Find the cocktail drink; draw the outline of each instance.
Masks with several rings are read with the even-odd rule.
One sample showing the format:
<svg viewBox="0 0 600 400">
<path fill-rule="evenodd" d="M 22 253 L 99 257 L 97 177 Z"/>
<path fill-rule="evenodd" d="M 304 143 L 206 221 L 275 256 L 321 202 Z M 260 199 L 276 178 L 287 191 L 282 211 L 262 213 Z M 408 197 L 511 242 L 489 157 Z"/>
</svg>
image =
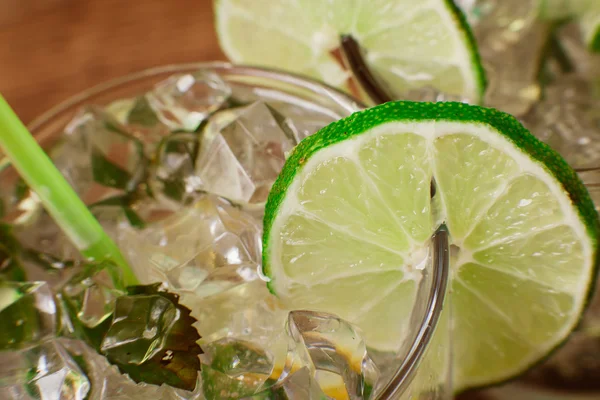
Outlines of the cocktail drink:
<svg viewBox="0 0 600 400">
<path fill-rule="evenodd" d="M 282 72 L 218 64 L 173 66 L 144 72 L 94 89 L 58 107 L 32 123 L 31 130 L 107 232 L 115 239 L 142 285 L 162 284 L 161 288 L 179 296 L 178 302 L 191 311 L 192 321 L 173 299 L 138 290 L 133 297 L 110 280 L 110 266 L 85 261 L 9 165 L 2 171 L 2 200 L 4 215 L 3 242 L 14 247 L 3 247 L 2 317 L 3 325 L 0 397 L 53 399 L 240 398 L 266 399 L 377 398 L 447 398 L 450 394 L 447 314 L 441 314 L 446 285 L 442 268 L 433 268 L 434 262 L 447 263 L 446 241 L 439 236 L 420 257 L 423 273 L 415 300 L 391 303 L 398 315 L 388 321 L 399 346 L 368 350 L 361 330 L 323 308 L 293 309 L 269 292 L 260 268 L 262 219 L 269 189 L 279 173 L 287 154 L 300 140 L 326 125 L 363 108 L 358 100 L 319 83 Z"/>
<path fill-rule="evenodd" d="M 90 257 L 45 200 L 51 188 L 30 190 L 5 158 L 0 161 L 0 215 L 0 319 L 7 328 L 0 333 L 0 398 L 182 399 L 449 399 L 455 394 L 522 376 L 508 385 L 461 395 L 490 399 L 556 399 L 597 394 L 598 360 L 584 363 L 574 359 L 597 348 L 594 302 L 580 325 L 596 267 L 599 224 L 592 200 L 598 202 L 599 101 L 591 83 L 599 80 L 600 64 L 583 44 L 594 50 L 595 16 L 593 4 L 582 0 L 573 8 L 556 1 L 431 1 L 427 4 L 381 0 L 372 5 L 279 1 L 268 9 L 240 0 L 216 1 L 217 28 L 223 48 L 232 60 L 284 68 L 319 80 L 267 69 L 215 64 L 177 66 L 147 71 L 94 89 L 58 107 L 34 122 L 30 128 L 77 194 L 120 249 L 125 259 Z M 574 23 L 556 30 L 552 21 L 570 15 L 580 16 L 582 31 Z M 578 325 L 569 343 L 541 365 L 531 368 L 564 342 Z M 333 53 L 339 33 L 347 71 Z M 393 98 L 406 99 L 354 113 Z M 483 104 L 514 115 L 475 106 L 467 104 Z"/>
</svg>

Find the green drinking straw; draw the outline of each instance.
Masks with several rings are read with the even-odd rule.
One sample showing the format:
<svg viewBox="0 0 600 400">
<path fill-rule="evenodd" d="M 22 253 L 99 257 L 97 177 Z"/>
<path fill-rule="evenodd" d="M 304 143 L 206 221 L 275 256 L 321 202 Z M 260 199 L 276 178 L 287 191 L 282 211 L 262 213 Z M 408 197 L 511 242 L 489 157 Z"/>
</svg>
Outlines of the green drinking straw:
<svg viewBox="0 0 600 400">
<path fill-rule="evenodd" d="M 52 162 L 5 100 L 0 93 L 0 146 L 15 168 L 32 190 L 36 192 L 45 208 L 71 241 L 87 259 L 99 261 L 104 260 L 110 260 L 120 267 L 120 272 L 113 269 L 108 271 L 115 285 L 134 285 L 138 283 L 137 278 L 116 245 L 104 231 L 99 223 L 66 180 Z"/>
</svg>

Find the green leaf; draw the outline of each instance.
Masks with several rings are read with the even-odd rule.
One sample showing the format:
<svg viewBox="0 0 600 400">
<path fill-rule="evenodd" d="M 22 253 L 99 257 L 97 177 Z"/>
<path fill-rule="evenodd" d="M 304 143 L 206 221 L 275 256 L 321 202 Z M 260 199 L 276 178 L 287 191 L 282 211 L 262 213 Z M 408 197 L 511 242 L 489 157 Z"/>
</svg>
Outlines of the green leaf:
<svg viewBox="0 0 600 400">
<path fill-rule="evenodd" d="M 15 185 L 14 194 L 15 199 L 15 203 L 18 203 L 23 200 L 26 196 L 29 190 L 28 186 L 22 177 L 20 177 Z"/>
<path fill-rule="evenodd" d="M 123 210 L 131 226 L 132 226 L 139 229 L 143 229 L 146 225 L 142 218 L 132 209 L 129 207 L 124 207 Z"/>
<path fill-rule="evenodd" d="M 123 206 L 129 204 L 130 200 L 128 195 L 121 195 L 109 197 L 91 204 L 87 207 L 91 210 L 97 207 L 102 206 Z"/>
<path fill-rule="evenodd" d="M 121 208 L 125 216 L 130 224 L 134 227 L 139 229 L 143 229 L 146 225 L 143 219 L 131 208 L 131 204 L 135 202 L 135 196 L 131 193 L 127 193 L 129 194 L 123 195 L 115 196 L 104 199 L 94 203 L 88 206 L 90 210 L 93 214 L 96 208 L 102 206 L 113 206 Z"/>
<path fill-rule="evenodd" d="M 171 170 L 167 172 L 168 177 L 158 178 L 162 185 L 161 192 L 168 197 L 179 202 L 183 202 L 186 194 L 186 190 L 184 181 L 187 174 L 192 174 L 200 148 L 199 135 L 196 133 L 182 132 L 184 133 L 175 133 L 164 138 L 160 143 L 157 150 L 158 154 L 158 164 L 172 152 L 178 156 L 186 158 L 186 162 L 182 163 L 177 170 Z"/>
<path fill-rule="evenodd" d="M 27 279 L 25 271 L 22 265 L 19 260 L 11 256 L 7 249 L 0 243 L 0 279 L 3 279 L 9 281 L 23 282 Z"/>
<path fill-rule="evenodd" d="M 93 328 L 88 327 L 79 322 L 77 315 L 77 311 L 74 305 L 65 299 L 63 292 L 56 295 L 57 301 L 61 305 L 61 309 L 65 311 L 69 317 L 73 331 L 73 335 L 77 338 L 86 342 L 91 347 L 99 351 L 101 345 L 105 335 L 112 323 L 111 318 L 107 319 L 97 326 Z"/>
<path fill-rule="evenodd" d="M 20 257 L 24 260 L 34 263 L 39 267 L 47 271 L 55 271 L 62 270 L 66 268 L 70 268 L 74 266 L 75 262 L 71 260 L 63 260 L 50 254 L 36 251 L 29 249 L 23 249 Z"/>
<path fill-rule="evenodd" d="M 133 107 L 128 116 L 127 121 L 130 124 L 135 124 L 140 125 L 146 127 L 151 127 L 156 125 L 159 123 L 159 119 L 154 111 L 151 107 L 145 96 L 140 96 L 136 101 Z"/>
<path fill-rule="evenodd" d="M 181 181 L 170 179 L 162 179 L 158 179 L 162 184 L 162 193 L 168 197 L 179 202 L 182 202 L 185 194 L 185 187 Z"/>
<path fill-rule="evenodd" d="M 0 280 L 0 302 L 3 307 L 0 311 L 0 319 L 3 324 L 0 330 L 0 351 L 12 349 L 19 349 L 37 342 L 44 337 L 45 332 L 42 327 L 45 325 L 44 318 L 40 316 L 37 303 L 36 298 L 32 293 L 41 289 L 44 283 L 38 282 L 13 282 Z"/>
<path fill-rule="evenodd" d="M 103 145 L 99 144 L 92 144 L 91 158 L 92 172 L 94 180 L 104 186 L 122 189 L 128 192 L 133 192 L 141 182 L 143 182 L 147 176 L 148 160 L 144 154 L 144 148 L 143 144 L 140 140 L 133 136 L 117 121 L 112 118 L 107 118 L 102 122 L 106 130 L 105 134 L 109 137 L 103 140 L 109 142 L 112 150 L 117 149 L 124 150 L 126 147 L 126 153 L 120 156 L 135 164 L 134 171 L 130 171 L 110 160 L 103 149 Z"/>
<path fill-rule="evenodd" d="M 21 282 L 26 280 L 26 274 L 21 261 L 20 256 L 22 248 L 19 242 L 17 241 L 12 232 L 12 226 L 0 222 L 0 278 L 9 281 L 16 281 Z"/>
<path fill-rule="evenodd" d="M 95 181 L 105 186 L 123 189 L 126 189 L 132 177 L 129 173 L 120 167 L 114 164 L 104 156 L 102 152 L 95 148 L 92 151 L 91 161 L 93 177 Z"/>
<path fill-rule="evenodd" d="M 193 326 L 196 321 L 190 314 L 190 310 L 180 303 L 177 295 L 164 291 L 159 290 L 160 284 L 128 287 L 129 297 L 158 295 L 170 302 L 178 311 L 175 320 L 163 340 L 159 350 L 153 357 L 140 364 L 130 364 L 116 363 L 120 370 L 129 375 L 135 382 L 144 382 L 159 385 L 164 383 L 174 387 L 192 391 L 196 385 L 198 372 L 200 371 L 200 361 L 198 356 L 203 352 L 197 342 L 201 337 Z M 111 357 L 107 358 L 112 362 Z"/>
<path fill-rule="evenodd" d="M 180 303 L 177 295 L 160 290 L 160 284 L 144 286 L 134 286 L 127 288 L 128 294 L 117 298 L 116 309 L 112 317 L 107 319 L 93 329 L 85 326 L 73 317 L 76 313 L 75 307 L 61 296 L 61 301 L 72 317 L 75 335 L 106 356 L 109 362 L 117 366 L 122 373 L 127 374 L 135 381 L 158 385 L 165 384 L 186 390 L 193 391 L 196 385 L 200 364 L 199 355 L 203 352 L 197 342 L 201 337 L 193 326 L 196 321 L 190 314 L 190 310 Z M 151 323 L 159 321 L 157 337 L 148 337 L 137 334 L 140 330 L 144 332 L 149 319 L 153 319 Z M 161 307 L 152 307 L 159 303 Z M 150 355 L 141 357 L 140 354 Z M 157 309 L 161 315 L 156 314 Z"/>
<path fill-rule="evenodd" d="M 15 237 L 12 230 L 13 230 L 12 226 L 8 224 L 0 222 L 0 244 L 5 246 L 9 251 L 10 253 L 17 252 L 21 250 L 21 245 Z"/>
</svg>

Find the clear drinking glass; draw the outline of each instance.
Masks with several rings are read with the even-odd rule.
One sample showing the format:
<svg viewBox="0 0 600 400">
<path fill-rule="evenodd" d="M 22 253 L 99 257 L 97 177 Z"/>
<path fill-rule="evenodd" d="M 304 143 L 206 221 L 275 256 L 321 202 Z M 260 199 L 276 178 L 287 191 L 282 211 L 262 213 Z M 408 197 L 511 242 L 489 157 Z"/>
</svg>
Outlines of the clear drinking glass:
<svg viewBox="0 0 600 400">
<path fill-rule="evenodd" d="M 346 116 L 364 107 L 359 100 L 316 81 L 278 71 L 251 67 L 235 66 L 224 63 L 198 64 L 174 65 L 150 69 L 102 84 L 86 91 L 57 106 L 33 121 L 28 127 L 44 148 L 51 149 L 62 136 L 66 125 L 74 118 L 80 108 L 89 104 L 105 106 L 121 99 L 131 99 L 150 90 L 155 84 L 175 74 L 192 73 L 201 70 L 214 72 L 230 86 L 236 99 L 261 99 L 276 105 L 280 112 L 309 112 L 311 120 L 323 125 Z M 425 268 L 410 321 L 410 328 L 403 346 L 398 354 L 372 354 L 373 359 L 381 366 L 381 376 L 373 389 L 371 398 L 392 399 L 446 400 L 452 398 L 449 308 L 447 296 L 448 260 L 448 234 L 442 227 L 432 238 L 427 267 Z M 0 352 L 0 394 L 10 398 L 35 397 L 32 393 L 20 392 L 11 379 L 25 379 L 21 376 L 11 375 L 10 360 L 16 352 Z M 0 194 L 13 193 L 19 177 L 5 160 L 0 166 Z M 6 207 L 4 220 L 18 218 L 23 210 Z M 105 398 L 92 385 L 90 398 Z M 55 311 L 51 317 L 59 318 Z M 70 398 L 78 398 L 75 393 Z"/>
</svg>

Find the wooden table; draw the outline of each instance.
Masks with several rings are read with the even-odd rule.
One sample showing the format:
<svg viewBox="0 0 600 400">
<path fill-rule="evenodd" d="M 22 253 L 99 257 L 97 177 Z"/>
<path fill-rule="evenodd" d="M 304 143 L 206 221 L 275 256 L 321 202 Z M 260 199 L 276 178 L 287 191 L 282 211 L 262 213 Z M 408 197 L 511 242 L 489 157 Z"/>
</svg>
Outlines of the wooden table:
<svg viewBox="0 0 600 400">
<path fill-rule="evenodd" d="M 165 64 L 226 59 L 218 47 L 213 21 L 212 0 L 179 0 L 175 1 L 155 0 L 130 1 L 120 0 L 0 0 L 0 91 L 26 123 L 56 104 L 81 91 L 104 81 L 146 68 Z"/>
</svg>

